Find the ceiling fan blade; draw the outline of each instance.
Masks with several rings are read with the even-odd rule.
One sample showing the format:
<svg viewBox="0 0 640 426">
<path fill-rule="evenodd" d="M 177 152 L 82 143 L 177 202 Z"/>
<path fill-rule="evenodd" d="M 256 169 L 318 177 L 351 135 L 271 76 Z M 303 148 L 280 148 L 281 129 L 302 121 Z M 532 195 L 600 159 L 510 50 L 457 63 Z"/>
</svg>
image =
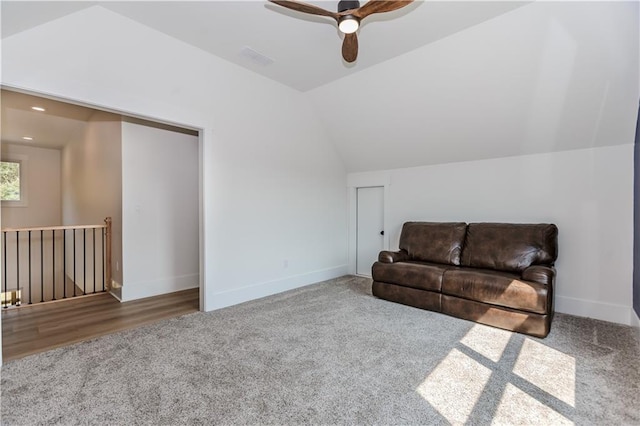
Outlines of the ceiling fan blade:
<svg viewBox="0 0 640 426">
<path fill-rule="evenodd" d="M 406 6 L 413 2 L 413 0 L 396 0 L 398 1 L 391 0 L 387 1 L 381 0 L 369 0 L 366 4 L 353 12 L 353 15 L 361 19 L 363 19 L 372 14 L 388 12 L 396 10 Z"/>
<path fill-rule="evenodd" d="M 345 34 L 345 35 L 342 47 L 342 56 L 346 62 L 351 63 L 355 61 L 357 57 L 358 53 L 358 41 L 356 33 Z"/>
<path fill-rule="evenodd" d="M 286 8 L 300 12 L 317 15 L 331 17 L 337 20 L 339 17 L 338 13 L 332 12 L 313 5 L 297 1 L 285 0 L 268 0 L 271 2 L 279 5 Z"/>
</svg>

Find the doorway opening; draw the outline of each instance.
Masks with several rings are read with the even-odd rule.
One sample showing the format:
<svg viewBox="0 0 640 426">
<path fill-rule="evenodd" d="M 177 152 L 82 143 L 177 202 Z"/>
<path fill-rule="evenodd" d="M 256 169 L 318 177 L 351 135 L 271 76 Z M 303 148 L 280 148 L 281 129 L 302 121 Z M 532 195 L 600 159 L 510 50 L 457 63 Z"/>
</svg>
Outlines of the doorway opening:
<svg viewBox="0 0 640 426">
<path fill-rule="evenodd" d="M 2 228 L 35 229 L 95 225 L 109 216 L 112 220 L 112 268 L 106 292 L 125 304 L 137 300 L 186 291 L 196 300 L 196 311 L 202 306 L 201 251 L 201 143 L 200 130 L 172 125 L 14 90 L 2 88 L 2 158 L 23 158 L 20 182 L 27 196 L 21 204 L 2 203 Z M 71 268 L 69 262 L 81 255 L 70 255 L 53 241 L 50 261 L 42 263 L 31 257 L 39 255 L 35 249 L 4 250 L 17 258 L 10 265 L 15 270 L 2 285 L 2 289 L 12 287 L 18 290 L 28 288 L 30 279 L 41 279 L 35 284 L 45 286 L 47 272 L 52 272 L 54 285 L 76 279 L 72 286 L 87 288 L 78 278 L 95 274 L 94 265 Z M 55 238 L 66 233 L 53 230 Z M 25 305 L 23 296 L 21 309 L 33 309 Z M 10 340 L 3 336 L 3 345 Z M 71 269 L 78 274 L 74 279 Z"/>
</svg>

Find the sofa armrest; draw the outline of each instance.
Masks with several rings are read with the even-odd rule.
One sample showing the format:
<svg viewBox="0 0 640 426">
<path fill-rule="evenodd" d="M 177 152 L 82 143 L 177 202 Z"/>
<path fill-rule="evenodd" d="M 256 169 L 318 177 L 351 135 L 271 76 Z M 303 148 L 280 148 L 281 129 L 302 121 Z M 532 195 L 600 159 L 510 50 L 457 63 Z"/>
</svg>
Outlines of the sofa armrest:
<svg viewBox="0 0 640 426">
<path fill-rule="evenodd" d="M 527 281 L 531 281 L 547 285 L 549 286 L 553 284 L 555 277 L 556 272 L 555 268 L 548 266 L 537 265 L 533 265 L 525 269 L 522 273 L 522 279 Z"/>
<path fill-rule="evenodd" d="M 379 262 L 384 263 L 394 263 L 409 260 L 408 253 L 404 250 L 395 252 L 389 251 L 381 251 L 378 258 Z"/>
</svg>

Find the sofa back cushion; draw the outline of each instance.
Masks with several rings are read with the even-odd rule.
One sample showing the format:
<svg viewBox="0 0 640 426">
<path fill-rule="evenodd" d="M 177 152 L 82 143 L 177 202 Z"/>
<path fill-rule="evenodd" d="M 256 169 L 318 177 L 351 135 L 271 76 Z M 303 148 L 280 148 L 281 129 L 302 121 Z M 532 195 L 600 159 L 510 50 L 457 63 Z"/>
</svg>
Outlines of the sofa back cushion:
<svg viewBox="0 0 640 426">
<path fill-rule="evenodd" d="M 430 262 L 454 265 L 460 265 L 460 259 L 466 231 L 466 223 L 446 223 L 424 222 L 406 222 L 403 226 L 401 234 L 399 248 L 407 251 L 411 260 Z"/>
<path fill-rule="evenodd" d="M 469 224 L 461 262 L 463 266 L 491 269 L 506 271 L 520 272 L 532 265 L 552 265 L 557 258 L 557 227 L 553 224 L 512 224 L 490 223 Z"/>
</svg>

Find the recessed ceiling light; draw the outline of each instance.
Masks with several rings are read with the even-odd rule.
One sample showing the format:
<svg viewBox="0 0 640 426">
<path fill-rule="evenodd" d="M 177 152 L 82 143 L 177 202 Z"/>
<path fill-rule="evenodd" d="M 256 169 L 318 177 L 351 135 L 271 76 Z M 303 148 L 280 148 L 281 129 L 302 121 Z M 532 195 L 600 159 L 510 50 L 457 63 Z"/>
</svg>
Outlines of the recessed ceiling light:
<svg viewBox="0 0 640 426">
<path fill-rule="evenodd" d="M 31 109 L 37 111 L 42 112 L 46 111 L 45 108 L 38 106 L 32 106 Z"/>
<path fill-rule="evenodd" d="M 23 136 L 22 139 L 28 141 L 32 141 L 33 139 L 33 137 L 27 136 Z"/>
</svg>

